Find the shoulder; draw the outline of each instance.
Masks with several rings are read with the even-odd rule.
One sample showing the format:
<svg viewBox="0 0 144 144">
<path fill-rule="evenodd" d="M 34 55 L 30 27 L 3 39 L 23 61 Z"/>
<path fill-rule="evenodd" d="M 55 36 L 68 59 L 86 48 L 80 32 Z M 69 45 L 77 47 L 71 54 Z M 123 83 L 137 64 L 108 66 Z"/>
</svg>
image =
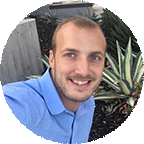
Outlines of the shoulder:
<svg viewBox="0 0 144 144">
<path fill-rule="evenodd" d="M 39 84 L 38 84 L 37 80 L 33 80 L 35 79 L 24 82 L 19 82 L 8 84 L 4 86 L 3 87 L 3 93 L 5 97 L 5 99 L 9 107 L 12 111 L 14 115 L 15 115 L 17 119 L 19 119 L 22 124 L 26 125 L 29 123 L 35 122 L 34 117 L 37 119 L 39 119 L 41 115 L 39 114 L 42 113 L 45 111 L 45 104 L 41 96 L 42 95 Z"/>
<path fill-rule="evenodd" d="M 39 89 L 39 87 L 38 83 L 36 79 L 30 79 L 32 80 L 18 82 L 10 83 L 3 86 L 2 89 L 4 94 L 12 94 L 16 91 L 19 92 L 17 91 L 21 91 L 21 92 L 25 90 L 26 91 L 33 91 L 35 89 Z"/>
<path fill-rule="evenodd" d="M 26 98 L 29 98 L 30 100 L 30 96 L 32 98 L 38 96 L 38 95 L 40 96 L 42 95 L 41 91 L 40 86 L 37 79 L 31 79 L 31 80 L 19 82 L 12 83 L 4 85 L 2 88 L 4 96 L 7 96 L 17 100 L 20 99 L 26 100 Z"/>
</svg>

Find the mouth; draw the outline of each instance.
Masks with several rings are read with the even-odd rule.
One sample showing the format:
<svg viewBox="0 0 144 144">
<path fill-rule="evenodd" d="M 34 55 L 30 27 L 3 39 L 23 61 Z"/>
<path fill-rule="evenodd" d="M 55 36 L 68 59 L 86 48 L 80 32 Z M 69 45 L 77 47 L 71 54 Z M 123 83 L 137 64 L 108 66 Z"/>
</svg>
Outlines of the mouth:
<svg viewBox="0 0 144 144">
<path fill-rule="evenodd" d="M 69 80 L 74 87 L 79 88 L 87 88 L 90 84 L 92 81 L 93 80 L 81 80 L 69 79 Z"/>
</svg>

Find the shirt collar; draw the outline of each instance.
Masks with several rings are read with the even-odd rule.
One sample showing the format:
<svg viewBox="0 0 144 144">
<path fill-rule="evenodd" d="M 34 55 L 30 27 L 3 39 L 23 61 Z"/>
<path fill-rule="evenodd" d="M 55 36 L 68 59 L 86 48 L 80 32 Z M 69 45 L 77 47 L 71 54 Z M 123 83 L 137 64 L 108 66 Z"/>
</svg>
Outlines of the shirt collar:
<svg viewBox="0 0 144 144">
<path fill-rule="evenodd" d="M 56 115 L 64 111 L 65 109 L 65 108 L 59 96 L 51 78 L 50 73 L 50 69 L 47 69 L 47 70 L 41 78 L 39 78 L 39 80 L 43 96 L 44 99 L 49 110 L 52 115 Z"/>
<path fill-rule="evenodd" d="M 50 68 L 48 69 L 47 70 L 42 77 L 38 79 L 40 83 L 41 88 L 43 96 L 44 99 L 49 110 L 52 115 L 56 115 L 62 113 L 63 111 L 67 111 L 67 110 L 64 106 L 55 87 L 51 78 L 50 73 Z M 94 107 L 94 100 L 92 95 L 87 101 L 83 102 L 79 108 L 78 109 L 76 113 L 76 115 L 80 115 L 79 116 L 85 113 L 90 109 Z"/>
</svg>

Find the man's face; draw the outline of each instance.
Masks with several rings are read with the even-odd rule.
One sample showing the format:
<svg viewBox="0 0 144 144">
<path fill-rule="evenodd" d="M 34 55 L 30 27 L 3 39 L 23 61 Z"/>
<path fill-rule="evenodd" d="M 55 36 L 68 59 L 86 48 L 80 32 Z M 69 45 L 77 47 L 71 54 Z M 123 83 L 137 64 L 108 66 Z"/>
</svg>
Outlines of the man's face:
<svg viewBox="0 0 144 144">
<path fill-rule="evenodd" d="M 100 83 L 101 81 L 102 74 L 104 65 L 106 45 L 104 37 L 99 29 L 92 29 L 80 28 L 76 27 L 72 22 L 65 24 L 59 31 L 56 38 L 56 44 L 57 44 L 55 56 L 54 56 L 52 51 L 50 51 L 50 55 L 51 75 L 54 83 L 59 94 L 62 99 L 66 99 L 70 100 L 74 102 L 82 102 L 88 99 L 96 89 Z"/>
</svg>

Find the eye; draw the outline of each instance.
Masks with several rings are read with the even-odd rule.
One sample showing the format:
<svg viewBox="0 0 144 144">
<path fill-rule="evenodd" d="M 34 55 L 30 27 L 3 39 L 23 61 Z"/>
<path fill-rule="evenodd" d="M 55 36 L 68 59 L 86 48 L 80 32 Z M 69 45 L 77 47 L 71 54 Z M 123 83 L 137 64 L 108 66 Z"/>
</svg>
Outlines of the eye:
<svg viewBox="0 0 144 144">
<path fill-rule="evenodd" d="M 74 57 L 74 54 L 73 53 L 69 53 L 68 52 L 67 57 Z"/>
<path fill-rule="evenodd" d="M 100 59 L 96 56 L 92 56 L 92 58 L 91 56 L 92 60 L 96 60 Z"/>
</svg>

